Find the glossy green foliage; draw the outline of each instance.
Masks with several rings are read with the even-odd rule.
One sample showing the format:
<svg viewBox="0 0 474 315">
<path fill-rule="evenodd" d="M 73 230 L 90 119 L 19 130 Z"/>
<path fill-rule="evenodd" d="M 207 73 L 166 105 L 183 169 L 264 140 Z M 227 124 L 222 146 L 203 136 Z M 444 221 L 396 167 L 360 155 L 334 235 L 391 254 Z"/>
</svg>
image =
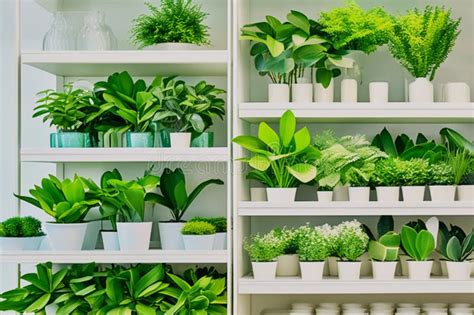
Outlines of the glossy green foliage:
<svg viewBox="0 0 474 315">
<path fill-rule="evenodd" d="M 416 261 L 426 261 L 433 252 L 435 248 L 435 243 L 433 235 L 429 231 L 425 230 L 421 230 L 418 232 L 414 229 L 406 225 L 401 228 L 401 241 L 403 245 L 405 251 L 410 257 Z"/>
</svg>

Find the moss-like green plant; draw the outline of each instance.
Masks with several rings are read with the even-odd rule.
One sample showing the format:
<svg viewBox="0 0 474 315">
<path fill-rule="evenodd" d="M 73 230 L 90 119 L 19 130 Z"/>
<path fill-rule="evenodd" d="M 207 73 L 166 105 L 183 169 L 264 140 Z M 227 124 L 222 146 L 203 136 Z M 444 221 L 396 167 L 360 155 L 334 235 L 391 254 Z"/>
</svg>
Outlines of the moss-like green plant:
<svg viewBox="0 0 474 315">
<path fill-rule="evenodd" d="M 369 242 L 369 238 L 362 227 L 361 223 L 356 220 L 343 222 L 337 226 L 334 227 L 334 232 L 337 236 L 336 237 L 336 252 L 337 256 L 343 260 L 352 261 L 356 261 L 362 254 L 366 252 Z"/>
<path fill-rule="evenodd" d="M 430 167 L 430 184 L 433 185 L 452 185 L 454 182 L 454 174 L 452 165 L 446 162 L 438 162 L 440 163 L 432 164 Z"/>
<path fill-rule="evenodd" d="M 397 175 L 399 182 L 401 186 L 418 186 L 427 184 L 429 182 L 430 174 L 430 166 L 427 160 L 417 158 L 406 161 L 398 159 L 395 159 L 395 165 L 398 171 Z"/>
<path fill-rule="evenodd" d="M 6 220 L 0 224 L 0 237 L 32 237 L 43 236 L 44 234 L 41 228 L 41 222 L 37 219 L 29 216 L 27 217 L 12 217 Z"/>
<path fill-rule="evenodd" d="M 394 158 L 390 158 L 386 159 L 381 159 L 377 161 L 375 165 L 375 169 L 372 177 L 373 183 L 377 186 L 386 186 L 388 187 L 399 186 L 400 183 L 398 175 L 398 171 L 397 166 Z"/>
<path fill-rule="evenodd" d="M 213 218 L 203 217 L 194 217 L 188 222 L 206 222 L 211 224 L 215 227 L 216 231 L 216 233 L 222 233 L 227 232 L 227 219 L 224 217 L 217 217 Z"/>
<path fill-rule="evenodd" d="M 269 233 L 264 235 L 256 234 L 251 236 L 251 240 L 249 243 L 246 239 L 244 242 L 244 248 L 248 253 L 252 262 L 270 262 L 275 260 L 278 256 L 283 254 L 284 250 L 284 245 L 279 237 L 275 236 L 274 233 Z"/>
<path fill-rule="evenodd" d="M 215 234 L 216 232 L 216 228 L 211 224 L 207 222 L 202 222 L 196 221 L 198 222 L 187 222 L 183 227 L 181 231 L 182 235 L 206 235 Z"/>
</svg>

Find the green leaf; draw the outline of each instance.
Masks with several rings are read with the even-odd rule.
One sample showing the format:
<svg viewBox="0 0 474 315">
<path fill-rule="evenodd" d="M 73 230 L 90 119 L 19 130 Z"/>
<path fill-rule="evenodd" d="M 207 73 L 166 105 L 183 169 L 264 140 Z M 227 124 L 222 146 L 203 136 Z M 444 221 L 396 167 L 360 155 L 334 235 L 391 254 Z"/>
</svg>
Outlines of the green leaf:
<svg viewBox="0 0 474 315">
<path fill-rule="evenodd" d="M 420 255 L 418 254 L 416 242 L 417 238 L 417 232 L 412 228 L 406 225 L 402 227 L 401 232 L 401 242 L 405 251 L 409 256 L 417 261 L 420 261 Z"/>
<path fill-rule="evenodd" d="M 252 167 L 260 171 L 266 171 L 270 166 L 270 161 L 267 156 L 261 155 L 255 155 L 250 159 L 249 164 Z"/>
<path fill-rule="evenodd" d="M 252 136 L 245 136 L 247 135 L 242 136 L 234 137 L 233 142 L 252 152 L 259 153 L 264 153 L 269 154 L 271 153 L 266 150 L 267 149 L 267 145 L 263 141 L 256 137 Z"/>
<path fill-rule="evenodd" d="M 271 148 L 273 152 L 279 152 L 280 150 L 280 139 L 277 133 L 266 123 L 262 121 L 259 125 L 258 134 L 258 138 L 264 142 L 267 146 Z"/>
<path fill-rule="evenodd" d="M 168 273 L 168 275 L 171 279 L 181 290 L 185 291 L 191 289 L 191 287 L 186 281 L 182 279 L 178 276 L 170 273 Z"/>
<path fill-rule="evenodd" d="M 459 240 L 456 236 L 452 236 L 449 240 L 446 246 L 446 252 L 447 258 L 451 261 L 452 261 L 456 262 L 461 260 L 462 251 L 461 244 Z"/>
<path fill-rule="evenodd" d="M 392 136 L 386 128 L 384 128 L 380 134 L 380 138 L 382 145 L 383 151 L 387 153 L 389 156 L 393 157 L 397 157 L 398 155 L 396 148 L 394 144 Z"/>
<path fill-rule="evenodd" d="M 76 179 L 69 183 L 63 183 L 63 185 L 62 189 L 67 201 L 71 203 L 82 202 L 85 198 L 85 192 L 83 187 L 80 181 Z"/>
<path fill-rule="evenodd" d="M 418 233 L 418 234 L 416 238 L 416 249 L 418 253 L 419 257 L 421 261 L 425 261 L 431 254 L 434 251 L 435 247 L 435 243 L 433 235 L 428 231 L 427 230 L 423 230 Z"/>
<path fill-rule="evenodd" d="M 331 70 L 329 70 L 325 68 L 318 68 L 316 71 L 316 82 L 322 84 L 324 88 L 328 88 L 331 82 L 333 76 Z"/>
<path fill-rule="evenodd" d="M 311 137 L 309 131 L 306 126 L 298 131 L 294 134 L 294 140 L 295 146 L 294 153 L 299 153 L 305 150 L 310 146 L 311 142 Z"/>
<path fill-rule="evenodd" d="M 155 315 L 156 313 L 156 309 L 149 306 L 143 305 L 145 304 L 138 303 L 136 306 L 136 310 L 138 315 Z"/>
<path fill-rule="evenodd" d="M 272 36 L 268 35 L 266 37 L 266 44 L 270 52 L 273 57 L 277 57 L 281 55 L 285 49 L 284 44 L 274 39 Z"/>
<path fill-rule="evenodd" d="M 371 240 L 369 243 L 368 248 L 368 253 L 370 258 L 377 261 L 385 261 L 387 254 L 387 252 L 386 247 L 379 242 Z"/>
<path fill-rule="evenodd" d="M 287 110 L 282 116 L 280 119 L 280 124 L 279 128 L 280 132 L 280 136 L 283 147 L 288 147 L 291 143 L 292 142 L 296 127 L 296 120 L 294 115 L 292 111 L 291 110 Z"/>
<path fill-rule="evenodd" d="M 311 181 L 316 178 L 317 172 L 316 167 L 312 165 L 300 163 L 291 166 L 287 166 L 287 171 L 301 182 L 303 183 L 307 183 Z"/>
<path fill-rule="evenodd" d="M 387 215 L 383 215 L 385 216 L 381 216 L 377 223 L 377 230 L 379 237 L 380 238 L 387 233 L 394 230 L 394 221 L 393 216 Z"/>
<path fill-rule="evenodd" d="M 293 10 L 291 10 L 291 11 L 287 16 L 288 21 L 296 27 L 300 29 L 309 35 L 310 33 L 310 23 L 308 19 L 303 13 Z"/>
<path fill-rule="evenodd" d="M 50 299 L 51 295 L 50 293 L 46 293 L 41 296 L 33 303 L 25 309 L 26 314 L 27 313 L 31 312 L 35 312 L 35 313 L 42 310 L 47 306 Z"/>
</svg>

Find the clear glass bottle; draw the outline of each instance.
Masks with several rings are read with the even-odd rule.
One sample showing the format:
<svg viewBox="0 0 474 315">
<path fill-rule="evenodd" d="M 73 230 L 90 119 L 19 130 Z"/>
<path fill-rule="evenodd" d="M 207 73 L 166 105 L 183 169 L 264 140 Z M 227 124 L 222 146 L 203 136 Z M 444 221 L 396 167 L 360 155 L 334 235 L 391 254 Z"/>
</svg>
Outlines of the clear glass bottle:
<svg viewBox="0 0 474 315">
<path fill-rule="evenodd" d="M 84 24 L 77 37 L 77 50 L 110 50 L 115 48 L 116 44 L 116 39 L 111 30 L 105 23 L 105 14 L 100 11 L 92 11 L 87 14 L 84 18 Z"/>
<path fill-rule="evenodd" d="M 48 51 L 75 50 L 75 40 L 72 32 L 72 28 L 69 24 L 67 20 L 62 12 L 55 12 L 52 17 L 51 27 L 45 35 L 43 41 L 43 50 Z"/>
</svg>

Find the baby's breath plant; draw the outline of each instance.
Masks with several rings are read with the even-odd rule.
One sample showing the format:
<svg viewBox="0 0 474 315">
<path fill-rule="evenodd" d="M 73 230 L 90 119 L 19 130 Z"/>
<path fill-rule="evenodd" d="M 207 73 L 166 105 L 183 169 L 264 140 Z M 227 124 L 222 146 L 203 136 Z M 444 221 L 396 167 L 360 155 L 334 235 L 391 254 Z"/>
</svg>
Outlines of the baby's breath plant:
<svg viewBox="0 0 474 315">
<path fill-rule="evenodd" d="M 449 163 L 445 162 L 438 162 L 440 163 L 432 164 L 430 167 L 430 184 L 433 185 L 450 185 L 454 184 L 454 175 L 453 168 Z"/>
<path fill-rule="evenodd" d="M 313 228 L 308 225 L 298 228 L 297 232 L 298 236 L 297 241 L 297 252 L 301 261 L 314 262 L 319 261 L 323 261 L 332 254 L 331 235 L 327 229 L 318 227 Z"/>
<path fill-rule="evenodd" d="M 333 228 L 337 235 L 336 242 L 336 254 L 341 260 L 354 261 L 364 253 L 366 252 L 369 241 L 369 237 L 365 232 L 360 222 L 354 220 L 352 221 L 345 221 L 338 225 Z"/>
<path fill-rule="evenodd" d="M 292 229 L 285 227 L 281 228 L 276 228 L 271 231 L 275 236 L 275 237 L 279 238 L 282 244 L 283 248 L 283 254 L 287 255 L 296 254 L 298 246 L 298 229 Z"/>
<path fill-rule="evenodd" d="M 280 238 L 275 235 L 276 234 L 271 232 L 263 235 L 257 234 L 251 236 L 251 240 L 249 243 L 246 239 L 244 242 L 244 248 L 248 253 L 252 262 L 270 262 L 274 261 L 279 256 L 283 254 L 285 245 L 282 242 Z"/>
</svg>

